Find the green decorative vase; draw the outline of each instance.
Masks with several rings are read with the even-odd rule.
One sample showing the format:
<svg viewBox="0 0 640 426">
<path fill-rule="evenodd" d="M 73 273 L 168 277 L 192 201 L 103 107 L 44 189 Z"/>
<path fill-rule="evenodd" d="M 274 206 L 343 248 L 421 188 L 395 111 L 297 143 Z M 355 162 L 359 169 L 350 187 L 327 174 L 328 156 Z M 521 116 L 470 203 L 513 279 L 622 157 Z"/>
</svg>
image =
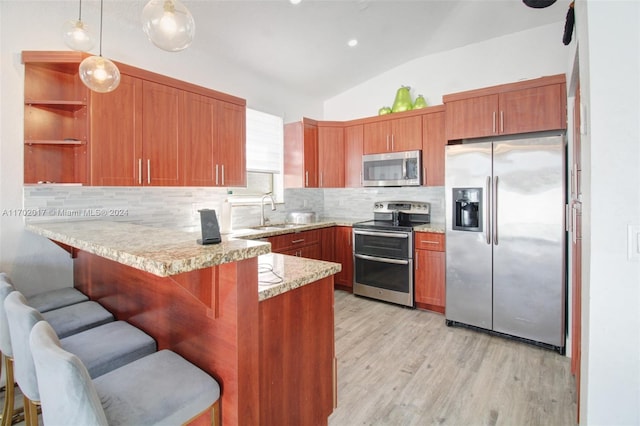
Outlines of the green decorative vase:
<svg viewBox="0 0 640 426">
<path fill-rule="evenodd" d="M 383 107 L 378 110 L 378 115 L 384 115 L 388 114 L 392 112 L 391 108 L 387 106 Z"/>
<path fill-rule="evenodd" d="M 427 107 L 427 103 L 423 95 L 418 95 L 414 103 L 413 108 L 414 109 L 419 109 Z"/>
<path fill-rule="evenodd" d="M 413 106 L 410 94 L 410 87 L 406 86 L 403 86 L 397 90 L 396 96 L 393 105 L 391 109 L 393 113 L 406 111 L 411 110 Z"/>
</svg>

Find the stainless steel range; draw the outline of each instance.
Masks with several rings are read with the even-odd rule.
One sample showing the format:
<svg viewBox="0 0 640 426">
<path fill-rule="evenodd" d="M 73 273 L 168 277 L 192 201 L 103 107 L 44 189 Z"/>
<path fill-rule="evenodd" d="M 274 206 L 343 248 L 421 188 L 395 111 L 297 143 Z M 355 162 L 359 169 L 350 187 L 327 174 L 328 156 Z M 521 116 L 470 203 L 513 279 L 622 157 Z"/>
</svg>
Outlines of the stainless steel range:
<svg viewBox="0 0 640 426">
<path fill-rule="evenodd" d="M 414 306 L 413 241 L 413 227 L 430 222 L 430 204 L 425 202 L 405 201 L 381 201 L 374 204 L 374 220 L 355 223 L 353 229 L 354 283 L 353 288 L 354 294 L 412 307 Z"/>
</svg>

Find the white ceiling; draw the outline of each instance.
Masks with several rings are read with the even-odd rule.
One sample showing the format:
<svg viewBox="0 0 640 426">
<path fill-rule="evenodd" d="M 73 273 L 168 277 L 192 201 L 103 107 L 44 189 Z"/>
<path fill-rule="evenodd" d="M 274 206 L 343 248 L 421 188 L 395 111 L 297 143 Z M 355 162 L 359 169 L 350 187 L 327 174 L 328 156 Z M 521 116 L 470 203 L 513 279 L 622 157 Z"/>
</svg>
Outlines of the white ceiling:
<svg viewBox="0 0 640 426">
<path fill-rule="evenodd" d="M 235 64 L 277 87 L 286 87 L 305 96 L 328 98 L 388 70 L 416 58 L 548 24 L 564 21 L 571 0 L 559 0 L 548 8 L 538 9 L 527 7 L 519 0 L 306 0 L 295 6 L 287 0 L 227 0 L 183 0 L 196 20 L 196 38 L 191 48 Z M 131 20 L 131 25 L 139 25 L 139 15 L 146 1 L 118 1 L 105 6 L 105 15 L 112 12 L 118 19 Z M 350 38 L 358 38 L 359 44 L 354 49 L 346 45 Z M 562 43 L 562 34 L 557 34 L 558 43 Z"/>
</svg>

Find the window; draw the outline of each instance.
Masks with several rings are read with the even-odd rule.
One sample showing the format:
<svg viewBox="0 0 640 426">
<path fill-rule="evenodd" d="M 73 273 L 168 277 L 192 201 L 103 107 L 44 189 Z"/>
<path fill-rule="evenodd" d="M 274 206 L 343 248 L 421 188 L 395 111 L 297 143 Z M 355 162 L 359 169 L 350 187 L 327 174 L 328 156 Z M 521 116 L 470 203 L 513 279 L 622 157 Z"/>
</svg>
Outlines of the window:
<svg viewBox="0 0 640 426">
<path fill-rule="evenodd" d="M 246 150 L 247 188 L 233 188 L 234 195 L 239 195 L 235 201 L 239 203 L 245 202 L 252 203 L 256 201 L 256 197 L 260 197 L 266 193 L 272 192 L 277 202 L 283 202 L 283 118 L 274 115 L 246 108 Z"/>
</svg>

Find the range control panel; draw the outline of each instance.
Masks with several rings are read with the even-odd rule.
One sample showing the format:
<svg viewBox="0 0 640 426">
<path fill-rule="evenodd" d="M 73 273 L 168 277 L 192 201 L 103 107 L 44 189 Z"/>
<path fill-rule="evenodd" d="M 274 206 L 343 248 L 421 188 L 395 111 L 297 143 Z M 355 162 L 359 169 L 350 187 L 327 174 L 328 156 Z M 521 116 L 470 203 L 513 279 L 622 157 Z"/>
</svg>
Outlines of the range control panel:
<svg viewBox="0 0 640 426">
<path fill-rule="evenodd" d="M 430 214 L 430 204 L 426 202 L 408 201 L 381 201 L 374 203 L 374 213 L 389 213 L 395 211 L 411 214 L 419 213 L 420 214 Z"/>
</svg>

